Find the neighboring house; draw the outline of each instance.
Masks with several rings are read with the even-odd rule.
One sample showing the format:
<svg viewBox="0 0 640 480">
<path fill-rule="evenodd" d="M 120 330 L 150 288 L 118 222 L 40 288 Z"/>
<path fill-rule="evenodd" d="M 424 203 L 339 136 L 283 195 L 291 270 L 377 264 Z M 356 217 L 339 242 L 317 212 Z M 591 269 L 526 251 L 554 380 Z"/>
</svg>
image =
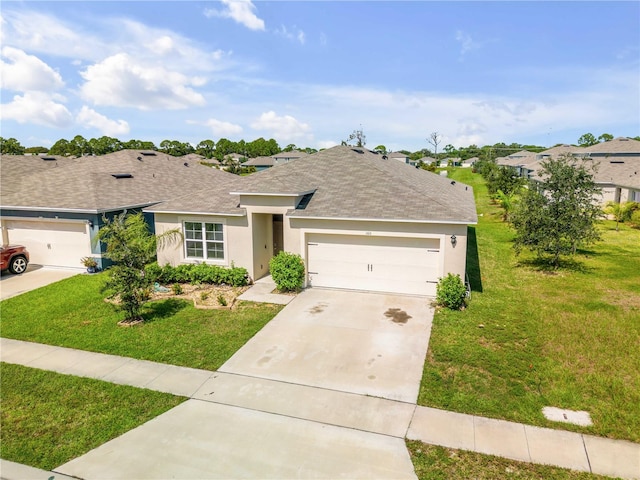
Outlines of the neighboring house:
<svg viewBox="0 0 640 480">
<path fill-rule="evenodd" d="M 307 153 L 295 150 L 284 152 L 271 156 L 263 156 L 250 159 L 243 164 L 243 166 L 251 166 L 255 167 L 257 171 L 265 170 L 274 166 L 283 164 L 310 156 Z"/>
<path fill-rule="evenodd" d="M 278 165 L 310 156 L 305 152 L 295 150 L 291 150 L 293 151 L 283 152 L 279 153 L 272 156 L 274 160 L 276 165 Z"/>
<path fill-rule="evenodd" d="M 101 246 L 93 241 L 105 217 L 110 218 L 124 211 L 139 211 L 145 207 L 190 191 L 197 187 L 217 188 L 236 176 L 158 152 L 130 150 L 124 150 L 102 156 L 87 156 L 73 160 L 57 157 L 15 156 L 2 156 L 1 163 L 0 222 L 3 243 L 24 244 L 31 254 L 31 263 L 50 266 L 83 268 L 80 259 L 85 256 L 95 256 L 101 267 L 109 265 L 102 257 Z M 148 222 L 153 230 L 153 215 L 146 215 Z"/>
<path fill-rule="evenodd" d="M 409 156 L 401 152 L 391 152 L 386 154 L 386 157 L 412 166 L 415 166 L 417 162 L 416 160 L 411 160 Z"/>
<path fill-rule="evenodd" d="M 467 226 L 478 222 L 472 188 L 420 169 L 416 169 L 362 148 L 337 146 L 312 155 L 245 177 L 237 177 L 234 183 L 198 192 L 193 191 L 144 209 L 155 216 L 155 225 L 158 233 L 178 227 L 185 235 L 184 246 L 159 248 L 158 255 L 159 264 L 205 263 L 227 266 L 234 265 L 246 268 L 251 278 L 255 280 L 269 274 L 269 260 L 281 250 L 301 255 L 305 263 L 307 276 L 306 285 L 411 294 L 434 295 L 437 280 L 448 273 L 459 274 L 464 280 L 466 264 Z"/>
<path fill-rule="evenodd" d="M 469 168 L 474 166 L 477 161 L 478 163 L 479 159 L 478 157 L 472 157 L 461 161 L 460 164 L 461 167 Z"/>
<path fill-rule="evenodd" d="M 460 157 L 450 157 L 443 160 L 442 159 L 442 164 L 445 165 L 450 166 L 457 167 L 461 166 L 462 160 Z"/>
<path fill-rule="evenodd" d="M 597 186 L 601 187 L 602 193 L 601 202 L 605 203 L 609 201 L 621 202 L 630 201 L 640 201 L 640 141 L 624 137 L 619 137 L 607 142 L 603 142 L 589 147 L 578 147 L 570 145 L 559 145 L 538 153 L 523 151 L 496 160 L 497 164 L 511 167 L 517 170 L 520 176 L 531 179 L 536 180 L 543 161 L 552 158 L 557 158 L 563 155 L 569 155 L 580 158 L 591 160 L 595 169 L 594 179 Z"/>
<path fill-rule="evenodd" d="M 262 156 L 247 160 L 243 165 L 243 166 L 247 167 L 252 166 L 256 168 L 256 171 L 264 170 L 272 167 L 276 165 L 276 160 L 272 157 Z"/>
</svg>

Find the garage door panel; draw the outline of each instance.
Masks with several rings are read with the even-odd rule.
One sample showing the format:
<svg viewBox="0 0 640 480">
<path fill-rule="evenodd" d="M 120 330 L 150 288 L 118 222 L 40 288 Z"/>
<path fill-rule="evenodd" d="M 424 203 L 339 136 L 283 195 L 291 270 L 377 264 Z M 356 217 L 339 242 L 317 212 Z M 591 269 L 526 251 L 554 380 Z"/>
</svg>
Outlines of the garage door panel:
<svg viewBox="0 0 640 480">
<path fill-rule="evenodd" d="M 427 295 L 435 295 L 435 284 L 441 275 L 442 265 L 438 239 L 336 235 L 317 234 L 309 236 L 308 249 L 308 268 L 310 285 L 328 287 Z"/>
<path fill-rule="evenodd" d="M 25 245 L 29 251 L 31 263 L 50 266 L 81 267 L 80 258 L 91 255 L 91 246 L 86 224 L 79 222 L 10 220 L 6 221 L 9 243 Z"/>
</svg>

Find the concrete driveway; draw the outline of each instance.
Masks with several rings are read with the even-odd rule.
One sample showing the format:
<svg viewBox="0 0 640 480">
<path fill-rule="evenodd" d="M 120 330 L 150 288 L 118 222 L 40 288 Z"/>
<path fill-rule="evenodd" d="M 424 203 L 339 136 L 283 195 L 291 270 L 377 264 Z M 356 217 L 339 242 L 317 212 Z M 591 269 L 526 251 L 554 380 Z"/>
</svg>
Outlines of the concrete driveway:
<svg viewBox="0 0 640 480">
<path fill-rule="evenodd" d="M 412 403 L 416 403 L 434 312 L 426 298 L 388 294 L 382 294 L 312 288 L 303 292 L 298 296 L 229 360 L 218 371 L 340 391 L 373 396 Z"/>
<path fill-rule="evenodd" d="M 404 440 L 414 411 L 431 327 L 433 312 L 425 298 L 328 290 L 313 288 L 300 294 L 200 387 L 190 400 L 137 428 L 55 469 L 57 473 L 88 479 L 192 479 L 237 478 L 270 479 L 290 478 L 417 479 Z"/>
<path fill-rule="evenodd" d="M 82 273 L 82 269 L 72 269 L 44 267 L 30 263 L 27 269 L 22 275 L 14 275 L 4 271 L 0 276 L 0 301 L 47 285 L 78 274 Z"/>
</svg>

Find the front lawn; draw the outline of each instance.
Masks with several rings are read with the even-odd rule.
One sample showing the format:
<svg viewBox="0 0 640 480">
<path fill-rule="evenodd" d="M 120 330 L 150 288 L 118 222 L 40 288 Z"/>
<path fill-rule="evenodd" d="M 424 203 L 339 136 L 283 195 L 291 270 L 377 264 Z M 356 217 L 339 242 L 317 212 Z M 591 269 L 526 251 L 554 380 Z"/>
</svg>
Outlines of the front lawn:
<svg viewBox="0 0 640 480">
<path fill-rule="evenodd" d="M 96 275 L 79 275 L 56 283 L 0 302 L 0 331 L 3 337 L 118 355 L 201 369 L 216 370 L 281 310 L 282 306 L 241 302 L 232 310 L 202 310 L 194 308 L 192 303 L 185 300 L 169 299 L 151 302 L 146 305 L 143 314 L 146 320 L 142 325 L 123 327 L 116 325 L 123 316 L 105 301 L 100 291 L 105 278 L 103 273 Z"/>
<path fill-rule="evenodd" d="M 466 169 L 457 169 L 452 177 L 474 186 L 480 216 L 478 225 L 470 231 L 469 274 L 473 292 L 469 308 L 460 312 L 439 311 L 435 316 L 418 404 L 450 410 L 537 425 L 583 432 L 640 442 L 640 273 L 640 231 L 622 224 L 616 233 L 614 222 L 604 222 L 602 226 L 603 241 L 578 255 L 558 271 L 550 271 L 537 264 L 531 255 L 514 256 L 512 245 L 513 232 L 500 218 L 499 208 L 489 202 L 482 178 Z M 540 411 L 545 405 L 575 410 L 585 410 L 591 414 L 595 426 L 586 428 L 547 421 Z M 478 254 L 473 253 L 476 241 Z"/>
<path fill-rule="evenodd" d="M 186 399 L 168 394 L 84 378 L 65 375 L 6 363 L 1 363 L 0 392 L 2 435 L 2 458 L 46 470 L 50 470 L 79 456 L 169 410 Z"/>
</svg>

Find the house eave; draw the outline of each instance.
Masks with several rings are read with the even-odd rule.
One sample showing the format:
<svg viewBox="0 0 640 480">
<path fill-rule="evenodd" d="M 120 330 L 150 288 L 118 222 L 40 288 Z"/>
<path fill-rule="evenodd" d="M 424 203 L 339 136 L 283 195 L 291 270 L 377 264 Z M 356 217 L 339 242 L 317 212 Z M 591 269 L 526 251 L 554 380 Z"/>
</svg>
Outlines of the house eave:
<svg viewBox="0 0 640 480">
<path fill-rule="evenodd" d="M 341 217 L 319 216 L 300 216 L 287 214 L 288 218 L 299 219 L 324 220 L 357 221 L 387 222 L 396 223 L 412 223 L 435 224 L 444 224 L 467 225 L 477 225 L 477 221 L 441 220 L 428 220 L 406 219 L 369 218 L 365 217 L 360 218 L 354 217 Z"/>
<path fill-rule="evenodd" d="M 293 193 L 289 192 L 284 193 L 284 192 L 277 193 L 259 192 L 228 192 L 232 195 L 259 196 L 264 196 L 271 197 L 275 196 L 286 197 L 295 197 L 302 196 L 313 193 L 317 190 L 314 187 L 314 189 L 297 192 Z"/>
<path fill-rule="evenodd" d="M 198 211 L 174 210 L 142 210 L 146 213 L 159 214 L 169 214 L 192 215 L 209 215 L 214 216 L 237 217 L 242 217 L 246 216 L 246 212 L 238 213 L 213 212 L 207 211 L 208 212 Z"/>
</svg>

